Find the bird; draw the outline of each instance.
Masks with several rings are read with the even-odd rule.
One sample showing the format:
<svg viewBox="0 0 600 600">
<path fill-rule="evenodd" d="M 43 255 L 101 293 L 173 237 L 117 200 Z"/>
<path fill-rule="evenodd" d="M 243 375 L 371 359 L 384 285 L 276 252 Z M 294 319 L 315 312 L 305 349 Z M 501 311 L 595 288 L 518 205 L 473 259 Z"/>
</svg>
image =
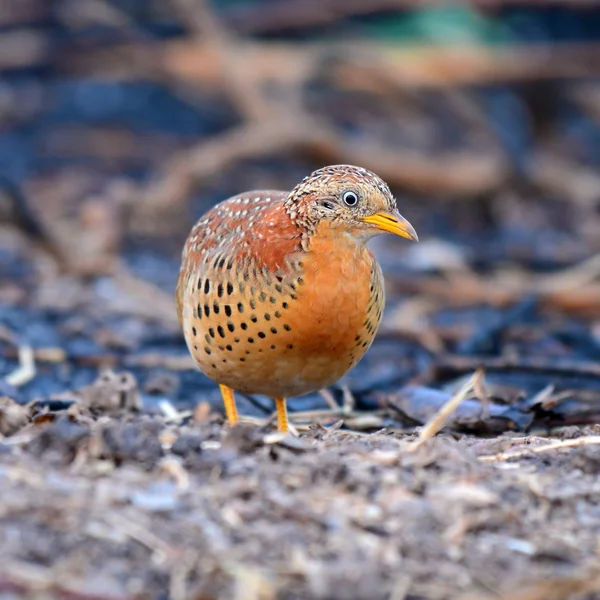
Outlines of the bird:
<svg viewBox="0 0 600 600">
<path fill-rule="evenodd" d="M 304 395 L 331 386 L 357 364 L 371 345 L 380 323 L 385 301 L 383 271 L 366 244 L 374 236 L 388 232 L 418 242 L 416 230 L 398 211 L 396 200 L 387 184 L 371 171 L 352 165 L 332 165 L 314 171 L 289 191 L 264 190 L 243 192 L 217 204 L 195 223 L 184 245 L 176 292 L 177 313 L 187 347 L 200 370 L 220 387 L 228 426 L 237 425 L 239 418 L 234 393 L 269 395 L 275 402 L 277 430 L 283 433 L 290 431 L 285 398 Z"/>
</svg>

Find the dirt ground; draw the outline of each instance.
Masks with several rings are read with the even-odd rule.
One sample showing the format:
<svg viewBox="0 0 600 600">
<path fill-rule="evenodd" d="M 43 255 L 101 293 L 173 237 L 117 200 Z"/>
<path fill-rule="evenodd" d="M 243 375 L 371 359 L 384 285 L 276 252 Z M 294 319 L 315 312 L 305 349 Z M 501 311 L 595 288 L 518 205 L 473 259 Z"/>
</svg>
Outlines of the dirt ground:
<svg viewBox="0 0 600 600">
<path fill-rule="evenodd" d="M 115 392 L 123 377 L 101 378 L 102 397 L 88 393 L 67 409 L 38 411 L 21 429 L 26 409 L 6 404 L 1 425 L 19 429 L 0 444 L 0 586 L 3 598 L 40 597 L 87 598 L 233 598 L 240 600 L 313 598 L 360 599 L 390 599 L 501 598 L 539 600 L 600 597 L 599 535 L 600 531 L 600 439 L 597 428 L 564 427 L 552 439 L 511 434 L 490 438 L 443 434 L 419 444 L 415 435 L 392 429 L 368 434 L 315 425 L 299 438 L 281 438 L 267 425 L 246 424 L 229 431 L 203 404 L 190 416 L 174 413 L 170 418 L 137 414 L 134 407 L 114 408 Z M 555 439 L 562 447 L 548 448 Z"/>
</svg>

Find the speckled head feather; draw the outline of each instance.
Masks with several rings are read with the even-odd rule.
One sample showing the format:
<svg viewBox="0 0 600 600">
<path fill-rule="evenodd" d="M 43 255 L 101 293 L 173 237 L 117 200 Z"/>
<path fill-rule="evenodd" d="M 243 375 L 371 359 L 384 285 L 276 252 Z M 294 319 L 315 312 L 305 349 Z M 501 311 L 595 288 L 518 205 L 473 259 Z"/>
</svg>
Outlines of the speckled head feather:
<svg viewBox="0 0 600 600">
<path fill-rule="evenodd" d="M 373 172 L 363 168 L 351 165 L 332 165 L 317 170 L 304 178 L 290 193 L 290 202 L 298 201 L 302 196 L 315 190 L 321 192 L 336 191 L 345 186 L 355 186 L 371 193 L 379 193 L 390 200 L 388 210 L 396 209 L 396 202 L 387 184 Z"/>
<path fill-rule="evenodd" d="M 365 241 L 382 231 L 364 221 L 365 217 L 384 211 L 393 214 L 397 214 L 396 202 L 387 184 L 375 174 L 365 169 L 350 165 L 334 165 L 317 170 L 302 180 L 291 192 L 285 203 L 285 209 L 290 218 L 300 226 L 306 229 L 309 239 L 322 221 L 331 226 L 345 229 L 347 233 L 355 234 L 357 239 Z"/>
</svg>

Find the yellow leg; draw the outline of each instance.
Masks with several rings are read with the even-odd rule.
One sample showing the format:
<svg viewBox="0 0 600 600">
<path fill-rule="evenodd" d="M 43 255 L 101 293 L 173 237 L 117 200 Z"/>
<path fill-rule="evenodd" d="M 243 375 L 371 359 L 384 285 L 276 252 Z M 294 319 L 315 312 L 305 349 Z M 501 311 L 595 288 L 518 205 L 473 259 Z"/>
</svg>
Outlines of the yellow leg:
<svg viewBox="0 0 600 600">
<path fill-rule="evenodd" d="M 289 431 L 288 417 L 287 415 L 286 402 L 285 398 L 275 398 L 276 411 L 277 417 L 277 425 L 278 431 L 285 433 Z"/>
<path fill-rule="evenodd" d="M 233 390 L 227 386 L 223 385 L 219 385 L 224 403 L 226 417 L 228 422 L 229 426 L 233 426 L 237 424 L 239 420 L 238 415 L 234 394 Z"/>
</svg>

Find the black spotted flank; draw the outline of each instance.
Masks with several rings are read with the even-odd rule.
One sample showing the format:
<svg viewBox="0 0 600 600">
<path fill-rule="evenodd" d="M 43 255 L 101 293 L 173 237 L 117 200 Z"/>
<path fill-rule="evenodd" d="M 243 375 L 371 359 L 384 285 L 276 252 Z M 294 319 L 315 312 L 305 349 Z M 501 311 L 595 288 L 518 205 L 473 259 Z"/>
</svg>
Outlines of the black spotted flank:
<svg viewBox="0 0 600 600">
<path fill-rule="evenodd" d="M 207 279 L 204 284 L 204 292 L 205 294 L 209 294 L 210 292 L 210 283 L 209 279 Z"/>
<path fill-rule="evenodd" d="M 210 308 L 206 303 L 204 306 L 204 313 L 206 317 L 209 317 L 210 313 Z"/>
<path fill-rule="evenodd" d="M 234 288 L 231 282 L 228 282 L 227 285 L 227 294 L 230 295 L 233 293 L 234 289 Z"/>
<path fill-rule="evenodd" d="M 218 334 L 219 334 L 221 338 L 225 338 L 225 332 L 222 326 L 219 325 L 217 328 Z"/>
<path fill-rule="evenodd" d="M 239 302 L 237 305 L 237 308 L 239 313 L 243 313 L 244 311 L 244 307 L 243 303 Z"/>
<path fill-rule="evenodd" d="M 224 309 L 226 316 L 231 317 L 232 313 L 232 309 L 231 309 L 230 305 L 226 305 L 225 304 Z"/>
</svg>

